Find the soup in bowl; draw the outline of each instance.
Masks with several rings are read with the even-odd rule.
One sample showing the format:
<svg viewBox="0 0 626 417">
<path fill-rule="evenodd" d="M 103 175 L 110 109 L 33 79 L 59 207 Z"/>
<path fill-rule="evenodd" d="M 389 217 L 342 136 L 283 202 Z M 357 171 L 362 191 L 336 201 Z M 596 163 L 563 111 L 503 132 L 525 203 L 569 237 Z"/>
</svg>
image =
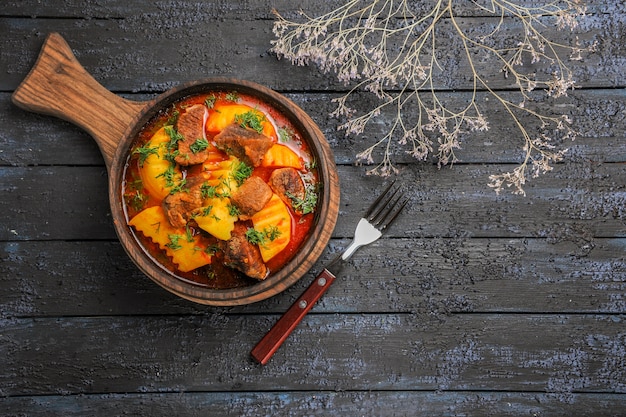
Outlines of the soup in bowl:
<svg viewBox="0 0 626 417">
<path fill-rule="evenodd" d="M 159 107 L 153 107 L 140 116 L 137 125 L 127 135 L 127 145 L 117 151 L 116 157 L 124 160 L 112 181 L 111 199 L 118 200 L 112 210 L 121 212 L 123 220 L 116 223 L 118 234 L 131 258 L 151 278 L 171 292 L 199 303 L 218 305 L 245 304 L 267 298 L 292 285 L 310 269 L 328 242 L 337 219 L 339 192 L 336 170 L 329 146 L 320 130 L 305 112 L 288 99 L 274 91 L 250 82 L 218 80 L 195 83 L 177 88 L 158 99 Z"/>
<path fill-rule="evenodd" d="M 285 116 L 257 97 L 239 92 L 214 90 L 180 99 L 161 111 L 142 128 L 133 142 L 124 169 L 122 192 L 125 218 L 142 250 L 165 270 L 183 281 L 210 289 L 229 289 L 254 285 L 281 270 L 301 247 L 314 225 L 321 187 L 316 158 L 297 127 Z"/>
</svg>

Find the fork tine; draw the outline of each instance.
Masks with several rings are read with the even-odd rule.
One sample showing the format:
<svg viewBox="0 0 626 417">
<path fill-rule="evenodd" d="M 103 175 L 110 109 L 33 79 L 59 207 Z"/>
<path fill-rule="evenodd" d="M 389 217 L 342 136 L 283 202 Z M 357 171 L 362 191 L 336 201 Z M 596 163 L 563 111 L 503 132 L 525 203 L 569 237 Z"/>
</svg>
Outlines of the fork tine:
<svg viewBox="0 0 626 417">
<path fill-rule="evenodd" d="M 399 213 L 406 202 L 400 205 L 402 195 L 395 196 L 396 193 L 394 193 L 387 202 L 387 204 L 379 211 L 375 217 L 370 220 L 370 223 L 379 230 L 382 231 L 393 218 Z"/>
<path fill-rule="evenodd" d="M 384 218 L 384 223 L 377 228 L 382 232 L 385 228 L 386 228 L 392 224 L 401 212 L 406 204 L 409 202 L 408 198 L 403 200 L 399 206 L 392 215 L 387 215 L 385 220 Z M 394 208 L 397 204 L 397 201 L 395 205 L 394 203 Z M 399 201 L 400 197 L 398 200 Z"/>
<path fill-rule="evenodd" d="M 403 193 L 398 194 L 400 187 L 391 192 L 391 190 L 395 182 L 394 180 L 374 202 L 366 214 L 365 218 L 370 222 L 370 224 L 382 232 L 387 227 L 394 221 L 408 202 L 408 199 L 403 199 Z"/>
<path fill-rule="evenodd" d="M 374 225 L 378 224 L 381 220 L 385 218 L 398 202 L 401 196 L 396 196 L 398 189 L 392 193 L 383 201 L 378 209 L 371 216 L 366 219 Z"/>
<path fill-rule="evenodd" d="M 383 209 L 388 202 L 389 198 L 388 195 L 391 189 L 395 183 L 395 179 L 376 199 L 369 207 L 367 211 L 364 216 L 366 219 L 370 220 L 374 217 L 376 217 L 378 213 Z M 379 203 L 384 199 L 388 200 L 379 207 Z M 393 197 L 398 190 L 397 190 L 390 196 Z"/>
</svg>

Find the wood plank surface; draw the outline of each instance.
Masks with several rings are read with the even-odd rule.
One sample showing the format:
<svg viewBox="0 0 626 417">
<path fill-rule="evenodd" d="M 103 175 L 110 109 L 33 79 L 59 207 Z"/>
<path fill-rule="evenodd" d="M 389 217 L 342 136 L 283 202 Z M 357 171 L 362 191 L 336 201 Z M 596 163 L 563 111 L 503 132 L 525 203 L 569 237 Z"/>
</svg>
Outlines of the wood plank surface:
<svg viewBox="0 0 626 417">
<path fill-rule="evenodd" d="M 456 313 L 506 312 L 511 313 L 603 313 L 619 314 L 625 311 L 626 268 L 623 257 L 626 238 L 594 239 L 581 249 L 581 243 L 570 240 L 554 241 L 546 239 L 469 239 L 468 238 L 389 239 L 362 249 L 313 311 L 323 313 L 394 313 L 411 312 L 416 314 L 446 316 Z M 0 310 L 3 317 L 16 317 L 202 314 L 209 312 L 262 314 L 283 312 L 332 256 L 330 249 L 305 277 L 283 296 L 246 306 L 224 309 L 201 306 L 177 298 L 158 287 L 136 269 L 117 242 L 62 242 L 5 242 L 0 281 Z M 346 240 L 332 240 L 330 247 L 346 247 Z"/>
<path fill-rule="evenodd" d="M 599 414 L 609 417 L 623 415 L 615 406 L 623 401 L 619 394 L 571 394 L 569 402 L 562 402 L 552 394 L 470 391 L 445 392 L 395 391 L 312 391 L 295 392 L 288 394 L 277 392 L 204 392 L 141 394 L 104 394 L 68 396 L 11 397 L 2 402 L 8 415 L 18 415 L 27 409 L 32 417 L 48 416 L 57 411 L 65 417 L 82 417 L 87 414 L 96 417 L 108 417 L 112 415 L 126 415 L 155 417 L 177 415 L 202 416 L 210 415 L 248 417 L 293 415 L 324 416 L 334 413 L 344 416 L 378 415 L 391 417 L 415 415 L 416 409 L 426 414 L 446 417 L 472 415 L 479 409 L 482 416 L 505 417 L 517 417 L 523 415 L 569 415 L 590 416 Z"/>
<path fill-rule="evenodd" d="M 255 364 L 249 356 L 249 350 L 271 324 L 273 316 L 207 314 L 203 316 L 172 316 L 91 318 L 85 317 L 6 319 L 0 347 L 3 373 L 0 377 L 4 396 L 92 393 L 219 391 L 356 390 L 466 390 L 550 392 L 564 400 L 573 392 L 621 392 L 626 390 L 624 315 L 455 315 L 443 321 L 406 314 L 345 314 L 339 320 L 335 314 L 309 315 L 265 367 Z"/>
<path fill-rule="evenodd" d="M 6 0 L 3 9 L 3 14 L 10 16 L 31 18 L 52 16 L 56 17 L 73 18 L 127 19 L 131 16 L 144 15 L 165 15 L 174 11 L 181 15 L 203 13 L 209 16 L 219 16 L 243 21 L 259 19 L 268 19 L 272 17 L 271 11 L 275 9 L 285 16 L 297 18 L 304 9 L 309 15 L 319 15 L 330 12 L 336 7 L 335 3 L 326 1 L 314 2 L 307 2 L 304 6 L 289 0 L 261 0 L 238 2 L 199 2 L 195 0 L 185 0 L 139 3 L 129 3 L 123 0 L 102 0 L 95 2 L 83 2 L 79 3 L 65 2 L 58 4 L 52 4 L 48 2 L 26 2 L 18 0 Z M 587 4 L 587 12 L 597 14 L 609 14 L 613 11 L 623 8 L 623 4 L 613 2 L 609 0 L 598 0 Z M 464 2 L 453 5 L 459 16 L 476 16 L 489 15 L 488 13 Z M 437 0 L 425 0 L 411 6 L 416 14 L 424 13 L 431 10 Z M 545 6 L 544 0 L 522 0 L 515 3 L 531 7 Z"/>
<path fill-rule="evenodd" d="M 178 84 L 218 75 L 255 81 L 280 91 L 291 90 L 345 90 L 345 86 L 334 78 L 306 67 L 295 67 L 285 60 L 277 60 L 269 51 L 272 39 L 271 20 L 253 20 L 246 22 L 246 30 L 242 30 L 238 20 L 224 16 L 210 22 L 195 10 L 179 15 L 165 8 L 156 14 L 140 14 L 128 19 L 58 19 L 0 18 L 0 32 L 9 34 L 9 38 L 5 40 L 7 47 L 0 51 L 0 72 L 4 74 L 0 82 L 0 90 L 4 91 L 15 88 L 34 63 L 40 46 L 46 34 L 53 31 L 60 32 L 66 39 L 83 66 L 107 88 L 113 91 L 138 92 L 161 92 Z M 546 23 L 542 31 L 546 37 L 565 44 L 571 44 L 577 35 L 582 41 L 591 41 L 590 34 L 600 37 L 601 42 L 596 52 L 582 61 L 567 62 L 579 85 L 587 87 L 619 87 L 625 45 L 614 36 L 624 31 L 624 23 L 615 14 L 587 15 L 584 28 L 574 35 Z M 453 54 L 443 55 L 441 65 L 448 69 L 435 75 L 436 88 L 460 90 L 472 88 L 471 68 L 461 52 L 458 37 L 442 33 L 438 49 L 442 51 L 458 51 Z M 514 80 L 506 78 L 498 69 L 503 65 L 497 59 L 488 56 L 475 62 L 492 89 L 514 89 Z M 461 18 L 463 26 L 489 34 L 498 24 L 498 18 Z M 512 20 L 506 24 L 502 39 L 514 38 L 513 46 L 524 36 L 519 22 Z M 528 72 L 536 72 L 542 78 L 549 77 L 553 69 L 546 60 L 528 67 Z M 146 28 L 140 39 L 133 34 L 139 28 Z M 94 32 L 106 34 L 102 41 L 93 36 Z M 163 50 L 169 50 L 169 54 L 159 54 Z"/>
<path fill-rule="evenodd" d="M 23 1 L 7 0 L 0 10 L 0 271 L 0 416 L 328 416 L 431 416 L 626 416 L 626 95 L 626 2 L 588 1 L 588 13 L 576 34 L 556 30 L 546 19 L 545 36 L 558 41 L 597 41 L 597 51 L 583 60 L 569 62 L 580 87 L 561 99 L 540 99 L 528 105 L 545 114 L 568 114 L 578 134 L 576 141 L 557 144 L 570 149 L 562 163 L 525 186 L 527 195 L 496 194 L 486 186 L 489 175 L 511 170 L 522 161 L 522 143 L 514 125 L 483 90 L 476 97 L 489 119 L 491 130 L 464 136 L 458 164 L 440 169 L 433 159 L 418 163 L 396 146 L 395 156 L 410 204 L 382 240 L 360 250 L 322 299 L 265 367 L 255 364 L 248 352 L 334 255 L 348 244 L 357 221 L 375 195 L 390 179 L 364 175 L 368 167 L 356 165 L 355 155 L 386 133 L 394 116 L 385 111 L 362 137 L 347 137 L 336 128 L 345 121 L 328 116 L 346 86 L 312 67 L 297 67 L 270 54 L 274 8 L 297 20 L 300 8 L 315 16 L 332 10 L 337 2 L 323 0 L 301 4 L 287 0 L 233 1 Z M 283 293 L 252 305 L 223 308 L 203 306 L 175 297 L 152 282 L 133 265 L 116 238 L 109 210 L 107 169 L 93 139 L 67 122 L 19 110 L 9 101 L 12 93 L 33 65 L 46 34 L 60 31 L 82 64 L 104 87 L 129 100 L 145 101 L 178 84 L 218 75 L 253 80 L 279 91 L 302 107 L 319 125 L 333 149 L 342 191 L 339 220 L 327 250 L 307 275 Z M 461 106 L 471 98 L 469 68 L 455 42 L 443 35 L 440 45 L 452 70 L 438 75 L 435 86 L 452 106 Z M 490 32 L 497 20 L 467 2 L 458 2 L 459 22 L 477 34 Z M 479 64 L 488 70 L 490 87 L 515 101 L 515 87 L 485 59 Z M 505 18 L 502 41 L 507 43 L 520 33 L 520 24 Z M 367 93 L 354 96 L 362 110 L 377 104 Z M 525 68 L 546 75 L 551 67 L 542 62 Z M 435 3 L 431 0 L 414 5 L 418 14 Z M 533 7 L 545 1 L 519 0 Z"/>
</svg>

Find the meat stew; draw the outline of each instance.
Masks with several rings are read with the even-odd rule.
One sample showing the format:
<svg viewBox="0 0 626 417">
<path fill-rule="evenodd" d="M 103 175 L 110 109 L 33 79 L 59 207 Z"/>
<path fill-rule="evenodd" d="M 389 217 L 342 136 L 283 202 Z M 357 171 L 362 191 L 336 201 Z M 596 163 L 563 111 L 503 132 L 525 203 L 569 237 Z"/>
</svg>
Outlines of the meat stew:
<svg viewBox="0 0 626 417">
<path fill-rule="evenodd" d="M 123 189 L 124 208 L 129 226 L 144 250 L 164 268 L 183 280 L 211 288 L 223 289 L 252 285 L 278 271 L 296 252 L 307 236 L 313 224 L 319 185 L 315 162 L 307 145 L 293 125 L 275 109 L 254 97 L 226 91 L 216 91 L 180 100 L 154 118 L 137 136 L 125 168 Z"/>
</svg>

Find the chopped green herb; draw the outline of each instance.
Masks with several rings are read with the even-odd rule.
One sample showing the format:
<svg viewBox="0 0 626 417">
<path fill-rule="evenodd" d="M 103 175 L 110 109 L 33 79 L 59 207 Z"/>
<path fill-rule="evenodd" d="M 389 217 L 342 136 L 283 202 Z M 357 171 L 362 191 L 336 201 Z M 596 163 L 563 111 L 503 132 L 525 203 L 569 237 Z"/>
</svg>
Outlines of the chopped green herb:
<svg viewBox="0 0 626 417">
<path fill-rule="evenodd" d="M 283 143 L 291 141 L 294 135 L 294 134 L 293 130 L 287 127 L 283 127 L 278 130 L 279 140 L 279 141 Z"/>
<path fill-rule="evenodd" d="M 225 99 L 229 101 L 235 102 L 239 101 L 239 96 L 238 92 L 234 91 L 227 94 L 226 93 Z"/>
<path fill-rule="evenodd" d="M 168 187 L 172 187 L 174 185 L 174 181 L 175 171 L 173 166 L 169 166 L 167 170 L 156 176 L 156 178 L 162 177 L 165 179 L 167 188 Z"/>
<path fill-rule="evenodd" d="M 136 178 L 133 174 L 134 180 L 127 183 L 127 187 L 129 191 L 139 191 L 143 190 L 143 182 L 141 178 Z"/>
<path fill-rule="evenodd" d="M 170 189 L 170 194 L 172 194 L 183 191 L 187 192 L 189 190 L 184 188 L 186 184 L 186 179 L 177 180 L 177 174 L 175 170 L 175 165 L 170 165 L 165 171 L 155 177 L 157 178 L 162 177 L 165 179 L 165 183 L 166 187 Z"/>
<path fill-rule="evenodd" d="M 229 204 L 228 207 L 229 214 L 234 217 L 236 217 L 240 215 L 240 211 L 239 208 L 231 204 Z"/>
<path fill-rule="evenodd" d="M 190 145 L 190 150 L 195 154 L 204 150 L 209 146 L 209 143 L 207 139 L 202 138 L 198 138 L 194 143 Z"/>
<path fill-rule="evenodd" d="M 172 105 L 172 113 L 169 117 L 166 123 L 168 125 L 174 125 L 177 121 L 180 114 L 180 112 L 176 109 L 175 105 Z"/>
<path fill-rule="evenodd" d="M 192 243 L 194 239 L 193 238 L 193 234 L 191 229 L 187 226 L 186 227 L 186 238 L 187 242 Z"/>
<path fill-rule="evenodd" d="M 266 228 L 261 232 L 253 228 L 248 228 L 245 234 L 247 239 L 250 243 L 255 244 L 261 246 L 265 246 L 270 240 L 270 242 L 274 240 L 279 237 L 281 233 L 276 226 L 271 226 L 268 228 Z"/>
<path fill-rule="evenodd" d="M 314 212 L 316 207 L 318 198 L 318 193 L 317 188 L 314 184 L 306 183 L 305 188 L 305 194 L 304 198 L 300 198 L 289 192 L 286 192 L 287 197 L 291 198 L 293 209 L 302 214 L 308 214 Z"/>
<path fill-rule="evenodd" d="M 235 115 L 235 123 L 239 124 L 242 128 L 249 128 L 256 131 L 260 134 L 263 130 L 263 123 L 267 120 L 265 116 L 256 111 L 251 110 L 241 114 Z"/>
<path fill-rule="evenodd" d="M 217 197 L 224 198 L 228 198 L 232 195 L 226 190 L 231 190 L 231 185 L 230 181 L 226 178 L 222 178 L 220 179 L 220 183 L 222 186 L 222 191 L 218 193 Z"/>
<path fill-rule="evenodd" d="M 176 164 L 176 162 L 175 158 L 179 155 L 179 151 L 176 149 L 172 151 L 167 150 L 169 151 L 164 155 L 164 158 L 173 164 Z"/>
<path fill-rule="evenodd" d="M 207 183 L 203 183 L 205 184 L 202 184 L 200 189 L 202 198 L 206 199 L 209 198 L 221 198 L 225 196 L 219 192 L 216 186 L 212 186 Z"/>
<path fill-rule="evenodd" d="M 305 168 L 309 169 L 307 170 L 312 170 L 316 168 L 317 166 L 317 161 L 314 159 L 313 159 L 310 161 L 305 163 Z"/>
<path fill-rule="evenodd" d="M 158 155 L 158 146 L 152 147 L 150 146 L 151 142 L 148 142 L 142 146 L 135 148 L 132 153 L 134 155 L 138 155 L 138 162 L 140 167 L 142 167 L 146 160 L 150 155 Z"/>
<path fill-rule="evenodd" d="M 163 177 L 166 183 L 166 187 L 171 189 L 170 192 L 173 193 L 181 191 L 186 182 L 185 178 L 177 182 L 176 181 L 176 172 L 174 166 L 170 165 L 163 173 L 159 174 L 156 178 Z"/>
<path fill-rule="evenodd" d="M 211 109 L 213 108 L 217 99 L 218 98 L 214 95 L 212 94 L 206 98 L 204 103 L 205 103 L 206 106 Z"/>
<path fill-rule="evenodd" d="M 270 226 L 269 228 L 265 228 L 263 231 L 264 236 L 270 241 L 273 241 L 280 236 L 281 233 L 277 226 Z"/>
<path fill-rule="evenodd" d="M 161 222 L 157 222 L 150 225 L 150 226 L 154 227 L 155 232 L 158 233 L 159 233 L 160 229 Z"/>
<path fill-rule="evenodd" d="M 238 161 L 236 166 L 232 173 L 233 178 L 240 187 L 246 179 L 250 177 L 253 171 L 253 168 L 242 161 Z"/>
<path fill-rule="evenodd" d="M 171 194 L 174 194 L 180 192 L 187 192 L 190 190 L 185 188 L 184 188 L 186 184 L 186 179 L 183 179 L 180 181 L 175 185 L 174 185 L 170 191 Z"/>
<path fill-rule="evenodd" d="M 125 193 L 124 197 L 128 205 L 130 205 L 134 210 L 139 211 L 143 208 L 146 203 L 148 199 L 147 195 L 143 193 L 143 182 L 140 177 L 133 180 L 127 183 L 127 190 Z"/>
<path fill-rule="evenodd" d="M 133 208 L 134 210 L 138 211 L 142 209 L 147 201 L 147 196 L 143 194 L 140 190 L 137 190 L 129 196 L 130 198 L 130 204 Z"/>
<path fill-rule="evenodd" d="M 200 189 L 202 198 L 206 199 L 207 198 L 214 198 L 217 192 L 217 188 L 206 183 L 205 183 L 201 185 Z"/>
<path fill-rule="evenodd" d="M 167 238 L 171 241 L 164 245 L 172 250 L 177 250 L 182 249 L 182 247 L 179 243 L 180 239 L 183 239 L 183 236 L 175 234 L 171 234 L 167 236 L 169 237 Z"/>
<path fill-rule="evenodd" d="M 184 139 L 184 138 L 173 126 L 169 125 L 164 127 L 165 132 L 167 133 L 170 138 L 170 140 L 167 145 L 167 147 L 170 152 L 174 152 L 176 150 L 178 146 L 178 142 Z"/>
<path fill-rule="evenodd" d="M 253 244 L 260 245 L 264 243 L 263 234 L 260 232 L 252 228 L 248 228 L 245 234 L 246 237 L 249 242 Z"/>
</svg>

